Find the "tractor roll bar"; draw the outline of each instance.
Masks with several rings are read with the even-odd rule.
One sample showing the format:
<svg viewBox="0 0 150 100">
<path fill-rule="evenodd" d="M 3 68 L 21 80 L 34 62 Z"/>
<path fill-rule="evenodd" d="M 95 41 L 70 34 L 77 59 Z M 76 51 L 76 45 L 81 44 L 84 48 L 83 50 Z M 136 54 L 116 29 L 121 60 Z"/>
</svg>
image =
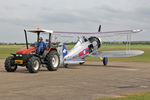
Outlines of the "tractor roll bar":
<svg viewBox="0 0 150 100">
<path fill-rule="evenodd" d="M 26 30 L 24 29 L 25 34 L 26 46 L 28 50 L 28 43 Z"/>
<path fill-rule="evenodd" d="M 51 33 L 49 33 L 49 44 L 48 42 L 49 45 L 49 49 L 51 46 Z"/>
<path fill-rule="evenodd" d="M 40 32 L 37 32 L 37 43 L 36 54 L 38 52 L 39 42 Z"/>
</svg>

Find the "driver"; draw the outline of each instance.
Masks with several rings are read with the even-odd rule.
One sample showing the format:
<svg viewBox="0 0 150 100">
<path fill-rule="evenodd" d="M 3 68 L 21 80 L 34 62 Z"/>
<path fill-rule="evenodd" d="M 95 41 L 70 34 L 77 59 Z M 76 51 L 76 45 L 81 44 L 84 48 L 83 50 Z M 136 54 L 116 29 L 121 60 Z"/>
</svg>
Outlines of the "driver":
<svg viewBox="0 0 150 100">
<path fill-rule="evenodd" d="M 46 43 L 44 42 L 42 36 L 41 38 L 40 36 L 39 41 L 38 47 L 39 45 L 38 50 L 39 53 L 43 51 L 44 51 L 44 50 L 46 47 Z"/>
</svg>

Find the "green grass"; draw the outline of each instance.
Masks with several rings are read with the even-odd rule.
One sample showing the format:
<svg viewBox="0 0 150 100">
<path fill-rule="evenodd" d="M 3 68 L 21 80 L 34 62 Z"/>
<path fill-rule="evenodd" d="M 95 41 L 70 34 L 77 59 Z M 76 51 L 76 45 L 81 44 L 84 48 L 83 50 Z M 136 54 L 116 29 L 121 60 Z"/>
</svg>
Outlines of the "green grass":
<svg viewBox="0 0 150 100">
<path fill-rule="evenodd" d="M 136 49 L 143 50 L 145 53 L 141 55 L 133 57 L 117 58 L 109 58 L 109 61 L 129 61 L 134 62 L 132 61 L 137 62 L 150 62 L 150 46 L 148 45 L 134 45 L 130 46 L 133 47 L 130 49 Z M 11 53 L 15 53 L 18 49 L 25 47 L 25 45 L 0 45 L 0 59 L 3 59 L 7 57 L 8 55 L 9 57 Z M 121 45 L 109 45 L 111 44 L 106 45 L 104 44 L 99 50 L 99 51 L 103 51 L 116 50 L 125 50 L 125 46 Z M 99 61 L 99 58 L 87 57 L 86 60 L 89 61 Z M 68 45 L 66 46 L 68 50 L 69 50 L 75 45 Z"/>
<path fill-rule="evenodd" d="M 0 59 L 3 59 L 11 55 L 11 53 L 16 53 L 16 51 L 20 49 L 25 47 L 25 45 L 0 45 Z"/>
<path fill-rule="evenodd" d="M 113 97 L 115 98 L 106 98 L 94 99 L 97 100 L 150 100 L 150 92 L 142 92 L 140 93 L 134 93 L 122 95 L 119 97 L 115 97 L 117 98 Z"/>
</svg>

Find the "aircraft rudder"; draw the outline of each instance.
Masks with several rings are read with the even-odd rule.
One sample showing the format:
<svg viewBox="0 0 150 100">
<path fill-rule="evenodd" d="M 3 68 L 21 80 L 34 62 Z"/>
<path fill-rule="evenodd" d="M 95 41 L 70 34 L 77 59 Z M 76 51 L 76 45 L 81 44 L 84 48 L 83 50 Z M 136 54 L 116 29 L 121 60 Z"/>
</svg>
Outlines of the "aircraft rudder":
<svg viewBox="0 0 150 100">
<path fill-rule="evenodd" d="M 63 43 L 62 47 L 63 59 L 68 53 L 68 52 L 65 45 Z"/>
</svg>

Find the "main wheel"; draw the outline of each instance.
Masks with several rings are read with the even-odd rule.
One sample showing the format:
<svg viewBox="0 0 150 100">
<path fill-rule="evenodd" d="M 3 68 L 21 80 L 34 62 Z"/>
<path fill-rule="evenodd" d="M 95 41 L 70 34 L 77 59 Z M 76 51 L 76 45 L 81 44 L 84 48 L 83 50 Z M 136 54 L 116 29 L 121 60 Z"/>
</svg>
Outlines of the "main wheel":
<svg viewBox="0 0 150 100">
<path fill-rule="evenodd" d="M 103 59 L 103 64 L 106 66 L 108 63 L 108 59 L 109 58 L 105 57 Z"/>
<path fill-rule="evenodd" d="M 26 67 L 30 73 L 37 73 L 39 71 L 41 62 L 39 61 L 41 60 L 37 57 L 34 56 L 30 58 L 27 63 Z"/>
<path fill-rule="evenodd" d="M 52 50 L 52 52 L 51 50 L 47 56 L 46 55 L 47 65 L 47 69 L 50 71 L 56 71 L 59 67 L 60 62 L 60 58 L 58 52 L 56 50 Z"/>
<path fill-rule="evenodd" d="M 11 57 L 6 58 L 5 63 L 5 70 L 8 72 L 15 72 L 17 68 L 17 65 L 15 65 L 13 60 L 13 56 L 9 56 Z"/>
</svg>

